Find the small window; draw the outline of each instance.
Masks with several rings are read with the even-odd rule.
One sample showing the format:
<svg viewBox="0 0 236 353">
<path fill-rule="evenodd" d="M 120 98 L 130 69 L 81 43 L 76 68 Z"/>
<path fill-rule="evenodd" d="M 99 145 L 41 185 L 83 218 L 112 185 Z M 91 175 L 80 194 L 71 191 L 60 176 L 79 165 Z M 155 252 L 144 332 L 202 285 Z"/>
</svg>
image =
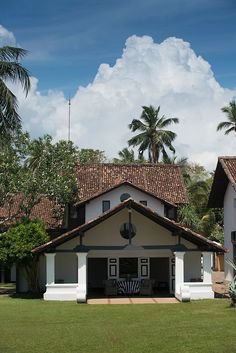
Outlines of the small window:
<svg viewBox="0 0 236 353">
<path fill-rule="evenodd" d="M 103 213 L 109 210 L 110 208 L 110 200 L 103 200 L 102 203 L 102 211 Z"/>
<path fill-rule="evenodd" d="M 146 206 L 147 206 L 147 201 L 145 200 L 140 200 L 140 203 Z"/>
</svg>

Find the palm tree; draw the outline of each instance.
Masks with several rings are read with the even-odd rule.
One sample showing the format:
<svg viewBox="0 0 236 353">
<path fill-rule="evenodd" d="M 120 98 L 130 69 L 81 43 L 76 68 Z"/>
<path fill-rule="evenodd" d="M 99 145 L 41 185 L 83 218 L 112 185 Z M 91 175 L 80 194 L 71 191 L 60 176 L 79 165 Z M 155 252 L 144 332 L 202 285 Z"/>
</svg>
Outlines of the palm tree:
<svg viewBox="0 0 236 353">
<path fill-rule="evenodd" d="M 217 131 L 224 129 L 226 129 L 225 134 L 226 135 L 233 131 L 236 132 L 236 103 L 235 101 L 231 101 L 228 106 L 221 108 L 222 112 L 226 113 L 228 120 L 229 121 L 226 121 L 219 123 L 217 127 Z"/>
<path fill-rule="evenodd" d="M 169 130 L 165 130 L 165 128 L 173 123 L 177 123 L 179 122 L 178 118 L 166 118 L 165 115 L 159 116 L 160 106 L 156 109 L 152 106 L 142 106 L 143 110 L 140 119 L 133 119 L 129 126 L 132 132 L 141 131 L 139 134 L 131 138 L 128 142 L 129 146 L 139 146 L 138 150 L 140 155 L 143 155 L 144 151 L 148 150 L 148 155 L 150 163 L 157 163 L 159 159 L 161 152 L 163 156 L 167 156 L 166 147 L 174 153 L 175 150 L 172 143 L 176 137 L 175 133 Z"/>
<path fill-rule="evenodd" d="M 30 81 L 28 72 L 18 61 L 26 55 L 27 51 L 21 48 L 17 48 L 8 46 L 3 46 L 5 47 L 0 47 L 0 137 L 2 138 L 21 128 L 21 119 L 17 112 L 18 105 L 17 104 L 17 98 L 7 86 L 6 83 L 7 81 L 14 83 L 19 82 L 22 86 L 27 96 L 30 86 Z"/>
</svg>

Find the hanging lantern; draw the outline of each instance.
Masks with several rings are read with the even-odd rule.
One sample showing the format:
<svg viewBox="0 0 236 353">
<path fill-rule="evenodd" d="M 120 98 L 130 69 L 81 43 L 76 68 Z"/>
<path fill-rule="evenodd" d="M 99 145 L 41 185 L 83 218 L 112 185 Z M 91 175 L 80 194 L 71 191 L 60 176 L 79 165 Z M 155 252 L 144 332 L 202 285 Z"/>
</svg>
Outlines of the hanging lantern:
<svg viewBox="0 0 236 353">
<path fill-rule="evenodd" d="M 125 239 L 129 239 L 129 237 L 132 238 L 136 235 L 136 228 L 134 224 L 130 223 L 123 223 L 120 228 L 120 232 L 121 236 Z"/>
</svg>

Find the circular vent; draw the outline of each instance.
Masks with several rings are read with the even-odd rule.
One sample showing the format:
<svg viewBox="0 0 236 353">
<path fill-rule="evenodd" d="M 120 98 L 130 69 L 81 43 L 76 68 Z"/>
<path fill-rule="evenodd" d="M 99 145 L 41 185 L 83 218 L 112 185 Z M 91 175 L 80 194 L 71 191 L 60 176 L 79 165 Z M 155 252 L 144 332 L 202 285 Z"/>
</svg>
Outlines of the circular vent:
<svg viewBox="0 0 236 353">
<path fill-rule="evenodd" d="M 120 197 L 120 201 L 123 202 L 129 198 L 130 198 L 130 194 L 126 193 L 123 193 Z"/>
<path fill-rule="evenodd" d="M 130 223 L 125 223 L 121 225 L 120 229 L 120 233 L 123 238 L 128 239 L 129 239 L 129 233 L 130 231 L 130 235 L 132 239 L 136 234 L 136 228 L 134 224 Z"/>
</svg>

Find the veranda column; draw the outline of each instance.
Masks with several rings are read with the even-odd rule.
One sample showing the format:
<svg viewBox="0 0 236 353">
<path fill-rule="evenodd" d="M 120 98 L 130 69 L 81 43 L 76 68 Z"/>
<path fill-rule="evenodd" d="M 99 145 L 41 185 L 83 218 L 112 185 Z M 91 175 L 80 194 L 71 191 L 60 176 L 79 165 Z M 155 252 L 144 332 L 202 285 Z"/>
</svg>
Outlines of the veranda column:
<svg viewBox="0 0 236 353">
<path fill-rule="evenodd" d="M 46 258 L 46 281 L 47 285 L 56 283 L 55 282 L 55 253 L 47 253 L 45 254 Z"/>
<path fill-rule="evenodd" d="M 203 282 L 208 283 L 212 283 L 212 273 L 211 264 L 212 256 L 212 252 L 202 252 L 203 260 Z"/>
<path fill-rule="evenodd" d="M 184 282 L 184 258 L 185 252 L 176 252 L 174 253 L 175 257 L 175 296 L 180 299 L 180 288 L 181 286 Z"/>
<path fill-rule="evenodd" d="M 77 298 L 77 302 L 86 302 L 87 294 L 87 254 L 86 252 L 84 253 L 77 253 L 78 261 L 78 281 Z"/>
</svg>

